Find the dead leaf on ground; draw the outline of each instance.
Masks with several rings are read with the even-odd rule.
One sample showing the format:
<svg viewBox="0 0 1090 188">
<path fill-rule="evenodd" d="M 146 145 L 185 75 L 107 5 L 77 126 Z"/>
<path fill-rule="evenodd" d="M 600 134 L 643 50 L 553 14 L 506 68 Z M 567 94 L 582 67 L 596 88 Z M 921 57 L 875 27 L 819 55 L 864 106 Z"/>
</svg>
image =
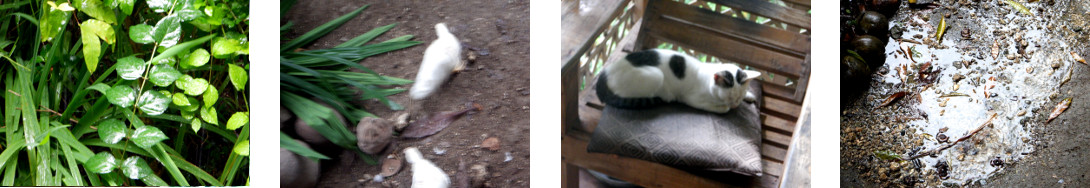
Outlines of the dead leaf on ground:
<svg viewBox="0 0 1090 188">
<path fill-rule="evenodd" d="M 904 96 L 908 93 L 903 91 L 901 92 L 897 92 L 891 95 L 880 105 L 874 108 L 879 108 L 890 105 L 891 104 L 895 102 L 899 99 L 904 97 Z"/>
<path fill-rule="evenodd" d="M 394 175 L 399 172 L 399 171 L 402 167 L 403 162 L 401 158 L 395 157 L 387 157 L 382 163 L 381 175 L 385 177 L 389 177 Z"/>
<path fill-rule="evenodd" d="M 441 112 L 425 120 L 415 121 L 410 125 L 401 133 L 401 137 L 408 138 L 420 138 L 429 136 L 435 134 L 448 126 L 453 122 L 468 112 L 481 110 L 481 106 L 478 104 L 472 103 L 474 104 L 467 104 L 467 108 L 463 110 L 443 112 Z"/>
<path fill-rule="evenodd" d="M 1075 52 L 1071 52 L 1071 54 L 1076 61 L 1084 64 L 1087 64 L 1085 60 L 1086 59 L 1084 59 L 1079 55 Z M 1090 65 L 1089 63 L 1088 65 Z"/>
<path fill-rule="evenodd" d="M 1072 98 L 1068 97 L 1070 98 L 1066 98 L 1058 104 L 1050 114 L 1048 119 L 1047 119 L 1046 123 L 1050 123 L 1053 119 L 1057 117 L 1065 111 L 1069 106 L 1072 101 Z"/>
</svg>

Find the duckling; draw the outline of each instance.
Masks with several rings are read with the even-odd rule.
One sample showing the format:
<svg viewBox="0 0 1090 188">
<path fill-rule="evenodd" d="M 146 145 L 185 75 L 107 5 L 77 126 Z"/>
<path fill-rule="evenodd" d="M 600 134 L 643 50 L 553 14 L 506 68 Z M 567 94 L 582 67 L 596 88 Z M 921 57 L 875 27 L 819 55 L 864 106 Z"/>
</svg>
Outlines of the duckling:
<svg viewBox="0 0 1090 188">
<path fill-rule="evenodd" d="M 424 158 L 419 150 L 414 147 L 409 147 L 404 150 L 406 161 L 412 165 L 412 183 L 411 187 L 416 188 L 445 188 L 450 186 L 450 179 L 444 171 L 430 161 Z"/>
<path fill-rule="evenodd" d="M 410 95 L 413 100 L 421 100 L 433 94 L 446 79 L 454 72 L 460 71 L 465 65 L 461 58 L 461 54 L 462 46 L 456 37 L 450 33 L 445 23 L 439 23 L 434 26 L 438 37 L 433 43 L 427 47 L 419 70 L 416 76 L 415 82 L 410 91 Z"/>
</svg>

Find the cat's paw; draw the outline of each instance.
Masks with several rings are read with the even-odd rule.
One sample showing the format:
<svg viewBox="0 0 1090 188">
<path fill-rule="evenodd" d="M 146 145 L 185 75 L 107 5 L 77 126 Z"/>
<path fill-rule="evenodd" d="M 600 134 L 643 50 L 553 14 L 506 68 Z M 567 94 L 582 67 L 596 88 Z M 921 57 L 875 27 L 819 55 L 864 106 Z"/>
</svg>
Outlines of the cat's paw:
<svg viewBox="0 0 1090 188">
<path fill-rule="evenodd" d="M 753 93 L 747 92 L 746 93 L 743 100 L 746 102 L 751 103 L 752 103 L 756 102 L 757 98 L 756 97 Z"/>
</svg>

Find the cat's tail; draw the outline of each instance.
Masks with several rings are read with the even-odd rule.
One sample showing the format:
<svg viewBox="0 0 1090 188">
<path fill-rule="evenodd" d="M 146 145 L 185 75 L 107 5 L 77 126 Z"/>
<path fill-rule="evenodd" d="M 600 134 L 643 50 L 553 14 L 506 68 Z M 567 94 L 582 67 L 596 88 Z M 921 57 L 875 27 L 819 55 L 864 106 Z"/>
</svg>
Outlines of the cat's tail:
<svg viewBox="0 0 1090 188">
<path fill-rule="evenodd" d="M 614 107 L 620 108 L 633 109 L 644 108 L 661 105 L 666 103 L 665 101 L 658 97 L 625 98 L 617 95 L 609 88 L 607 74 L 603 71 L 600 75 L 596 85 L 596 93 L 601 101 L 607 105 Z"/>
</svg>

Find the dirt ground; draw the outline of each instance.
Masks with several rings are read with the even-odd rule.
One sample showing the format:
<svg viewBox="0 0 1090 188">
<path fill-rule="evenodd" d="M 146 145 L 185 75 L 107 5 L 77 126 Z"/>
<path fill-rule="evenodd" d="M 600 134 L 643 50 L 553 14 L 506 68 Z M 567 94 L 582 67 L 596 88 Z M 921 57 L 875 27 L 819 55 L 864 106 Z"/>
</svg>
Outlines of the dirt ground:
<svg viewBox="0 0 1090 188">
<path fill-rule="evenodd" d="M 1005 163 L 997 173 L 989 178 L 968 184 L 969 187 L 991 186 L 1012 187 L 1084 187 L 1090 183 L 1087 176 L 1090 172 L 1086 170 L 1090 165 L 1086 158 L 1090 151 L 1090 147 L 1085 146 L 1090 137 L 1090 130 L 1086 129 L 1086 118 L 1090 113 L 1090 106 L 1085 102 L 1090 100 L 1090 96 L 1085 96 L 1084 92 L 1090 90 L 1090 65 L 1074 62 L 1071 80 L 1055 90 L 1038 92 L 1057 92 L 1060 98 L 1071 97 L 1073 102 L 1066 111 L 1050 123 L 1031 128 L 1034 151 L 1024 154 L 1025 158 L 1013 163 Z M 1090 23 L 1090 0 L 1067 1 L 1067 6 L 1059 6 L 1063 14 L 1052 21 L 1058 25 L 1066 25 L 1057 29 L 1053 33 L 1070 46 L 1071 51 L 1085 57 L 1090 56 Z M 874 177 L 881 176 L 890 167 L 852 166 L 848 164 L 859 163 L 863 158 L 849 159 L 846 154 L 842 153 L 840 174 L 842 187 L 875 187 Z M 898 182 L 885 186 L 907 186 L 901 183 L 904 179 L 895 179 L 895 170 L 889 170 L 890 182 Z M 845 140 L 842 134 L 842 152 L 849 152 L 857 148 L 845 147 Z M 1042 109 L 1045 114 L 1052 111 L 1055 101 Z M 856 98 L 846 102 L 850 104 L 862 104 Z M 956 33 L 962 29 L 955 29 L 947 33 Z M 875 148 L 863 148 L 867 151 L 871 151 Z M 885 138 L 892 134 L 876 137 Z M 952 185 L 958 187 L 963 185 Z"/>
<path fill-rule="evenodd" d="M 436 39 L 434 24 L 446 22 L 451 31 L 467 47 L 462 53 L 475 52 L 478 56 L 477 60 L 442 86 L 439 91 L 423 101 L 415 101 L 420 108 L 412 114 L 412 119 L 419 119 L 439 112 L 463 109 L 468 101 L 480 104 L 484 110 L 463 117 L 435 135 L 420 139 L 398 139 L 385 153 L 403 157 L 402 150 L 407 147 L 419 147 L 425 157 L 442 168 L 456 185 L 459 178 L 468 175 L 459 171 L 459 166 L 486 165 L 489 174 L 484 184 L 491 187 L 527 187 L 529 183 L 530 80 L 529 76 L 529 2 L 500 0 L 488 1 L 380 1 L 331 0 L 327 1 L 300 1 L 282 18 L 281 25 L 291 21 L 296 25 L 283 37 L 294 38 L 318 26 L 367 4 L 372 5 L 358 16 L 306 48 L 311 49 L 329 48 L 378 27 L 394 23 L 399 25 L 375 40 L 381 41 L 404 35 L 415 35 L 414 40 L 426 43 L 402 50 L 371 57 L 360 62 L 380 74 L 414 80 L 424 51 L 429 43 Z M 323 162 L 321 179 L 316 187 L 408 187 L 411 183 L 411 171 L 407 162 L 398 173 L 380 183 L 368 178 L 379 173 L 379 167 L 368 165 L 353 152 L 342 151 L 331 155 L 334 159 Z M 357 103 L 370 112 L 384 118 L 392 119 L 398 111 L 393 111 L 376 101 L 365 101 Z M 498 137 L 501 147 L 497 152 L 479 146 L 488 137 Z M 394 101 L 409 108 L 410 104 L 407 91 L 390 97 Z"/>
</svg>

